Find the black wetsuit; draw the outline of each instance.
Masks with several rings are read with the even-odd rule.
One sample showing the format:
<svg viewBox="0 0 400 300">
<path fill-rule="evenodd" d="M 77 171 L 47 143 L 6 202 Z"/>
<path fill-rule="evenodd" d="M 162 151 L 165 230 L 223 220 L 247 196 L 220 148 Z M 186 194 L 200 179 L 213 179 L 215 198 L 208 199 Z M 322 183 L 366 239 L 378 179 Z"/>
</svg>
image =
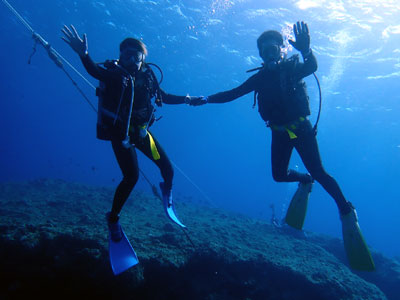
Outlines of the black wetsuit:
<svg viewBox="0 0 400 300">
<path fill-rule="evenodd" d="M 143 138 L 140 134 L 140 127 L 153 121 L 153 107 L 150 100 L 155 96 L 158 83 L 156 86 L 148 72 L 140 71 L 134 76 L 134 99 L 133 108 L 131 116 L 129 140 L 134 147 L 127 147 L 122 143 L 126 135 L 117 125 L 112 128 L 105 126 L 98 120 L 97 129 L 97 134 L 98 138 L 111 141 L 113 150 L 123 175 L 123 178 L 116 190 L 113 203 L 111 216 L 115 218 L 120 212 L 127 199 L 138 180 L 139 174 L 139 170 L 137 156 L 135 148 L 139 149 L 143 153 L 157 165 L 164 180 L 164 185 L 166 189 L 171 189 L 174 172 L 170 161 L 158 141 L 154 138 L 150 132 Z M 120 101 L 122 95 L 124 103 L 130 103 L 132 87 L 129 83 L 125 85 L 125 90 L 121 83 L 124 79 L 124 75 L 117 67 L 117 63 L 112 67 L 107 69 L 93 62 L 88 55 L 81 58 L 84 65 L 87 71 L 90 75 L 104 83 L 107 87 L 104 92 L 106 97 L 111 97 L 111 102 L 116 103 Z M 165 93 L 162 89 L 159 89 L 162 102 L 169 104 L 181 104 L 185 102 L 185 96 L 177 96 Z M 119 110 L 129 116 L 129 108 L 122 105 Z M 99 111 L 103 108 L 99 107 Z"/>
<path fill-rule="evenodd" d="M 208 103 L 223 103 L 231 101 L 253 91 L 257 93 L 259 114 L 272 130 L 271 154 L 272 174 L 275 181 L 282 182 L 306 182 L 310 180 L 308 174 L 302 174 L 294 170 L 289 170 L 289 163 L 293 148 L 297 150 L 305 166 L 315 180 L 319 182 L 334 199 L 341 213 L 349 212 L 349 206 L 334 178 L 329 175 L 324 169 L 321 160 L 317 142 L 312 126 L 308 118 L 310 114 L 309 103 L 305 84 L 302 79 L 316 71 L 317 63 L 315 56 L 311 53 L 308 57 L 304 57 L 304 63 L 300 63 L 297 55 L 283 61 L 271 70 L 267 68 L 262 69 L 239 86 L 231 90 L 215 94 L 208 97 Z"/>
</svg>

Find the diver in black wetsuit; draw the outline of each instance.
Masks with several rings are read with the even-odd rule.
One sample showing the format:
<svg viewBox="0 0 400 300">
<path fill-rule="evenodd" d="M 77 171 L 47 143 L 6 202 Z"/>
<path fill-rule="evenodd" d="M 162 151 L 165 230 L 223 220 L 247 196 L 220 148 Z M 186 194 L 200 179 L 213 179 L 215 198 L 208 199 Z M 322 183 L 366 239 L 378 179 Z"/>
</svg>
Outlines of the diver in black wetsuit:
<svg viewBox="0 0 400 300">
<path fill-rule="evenodd" d="M 289 40 L 290 44 L 296 49 L 301 52 L 304 62 L 299 62 L 298 54 L 288 58 L 282 57 L 281 48 L 284 39 L 278 31 L 267 31 L 261 34 L 257 41 L 259 53 L 264 62 L 263 67 L 255 74 L 238 87 L 231 90 L 219 93 L 206 97 L 194 98 L 190 100 L 190 105 L 201 105 L 207 103 L 223 103 L 231 101 L 252 91 L 257 94 L 259 113 L 263 119 L 272 130 L 271 157 L 273 179 L 279 182 L 299 182 L 299 188 L 291 202 L 297 203 L 289 206 L 286 222 L 298 229 L 302 228 L 306 211 L 309 191 L 304 198 L 301 191 L 304 186 L 310 186 L 314 179 L 319 182 L 335 201 L 339 210 L 342 226 L 343 239 L 346 252 L 351 267 L 357 270 L 373 271 L 375 267 L 371 254 L 361 232 L 356 211 L 350 202 L 345 199 L 337 182 L 323 168 L 316 138 L 316 133 L 308 118 L 310 114 L 309 101 L 303 79 L 317 70 L 317 63 L 310 47 L 310 39 L 308 26 L 303 22 L 298 22 L 293 26 L 295 41 Z M 311 175 L 288 169 L 293 147 L 297 150 L 305 166 Z"/>
<path fill-rule="evenodd" d="M 66 26 L 61 31 L 65 34 L 62 38 L 80 57 L 84 66 L 89 74 L 100 81 L 100 86 L 96 92 L 99 97 L 98 119 L 97 126 L 97 135 L 99 139 L 111 141 L 112 147 L 119 165 L 123 174 L 123 178 L 116 190 L 111 211 L 106 215 L 112 239 L 116 242 L 122 238 L 121 228 L 118 219 L 123 206 L 138 180 L 139 170 L 135 147 L 142 152 L 157 165 L 165 182 L 160 184 L 164 200 L 172 206 L 172 198 L 171 191 L 174 172 L 171 163 L 166 154 L 158 142 L 148 130 L 154 121 L 154 108 L 151 102 L 152 97 L 156 97 L 156 103 L 178 104 L 187 103 L 196 97 L 184 96 L 177 96 L 165 93 L 158 85 L 157 79 L 149 66 L 144 62 L 147 51 L 145 44 L 136 39 L 128 38 L 120 43 L 120 59 L 115 61 L 108 61 L 103 64 L 95 64 L 88 54 L 87 39 L 85 33 L 81 39 L 75 28 L 71 24 L 71 29 Z"/>
<path fill-rule="evenodd" d="M 201 105 L 207 103 L 223 103 L 231 101 L 253 91 L 257 92 L 258 109 L 262 118 L 272 130 L 271 152 L 272 172 L 274 180 L 278 182 L 298 182 L 307 183 L 315 180 L 321 184 L 324 188 L 334 199 L 339 209 L 341 215 L 348 214 L 352 208 L 350 202 L 346 201 L 339 186 L 333 177 L 328 174 L 323 167 L 314 130 L 308 118 L 310 114 L 309 100 L 303 79 L 317 70 L 317 61 L 310 47 L 310 39 L 308 27 L 303 21 L 293 25 L 296 41 L 290 40 L 291 45 L 301 53 L 304 61 L 300 63 L 298 55 L 287 58 L 283 57 L 281 51 L 283 44 L 283 37 L 279 32 L 271 30 L 261 34 L 257 41 L 259 53 L 264 62 L 261 69 L 242 84 L 234 89 L 206 97 L 193 99 L 190 105 Z M 288 168 L 293 148 L 296 149 L 310 174 L 303 174 Z"/>
</svg>

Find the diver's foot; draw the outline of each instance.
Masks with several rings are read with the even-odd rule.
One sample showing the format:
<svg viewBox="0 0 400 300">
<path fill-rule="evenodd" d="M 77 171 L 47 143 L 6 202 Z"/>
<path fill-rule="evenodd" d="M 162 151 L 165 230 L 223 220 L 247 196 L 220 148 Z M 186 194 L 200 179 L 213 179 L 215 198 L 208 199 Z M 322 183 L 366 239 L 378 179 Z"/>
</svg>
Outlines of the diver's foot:
<svg viewBox="0 0 400 300">
<path fill-rule="evenodd" d="M 357 216 L 355 209 L 351 202 L 347 201 L 346 202 L 346 203 L 340 207 L 339 208 L 340 217 L 345 216 L 353 212 L 353 214 L 355 214 Z"/>
<path fill-rule="evenodd" d="M 304 174 L 302 174 L 301 179 L 300 177 L 299 183 L 303 184 L 307 184 L 315 182 L 314 181 L 314 180 L 310 174 L 308 173 Z"/>
<path fill-rule="evenodd" d="M 305 189 L 310 193 L 311 193 L 313 184 L 313 181 L 309 181 L 307 182 L 299 182 L 299 187 L 302 186 L 303 186 L 304 190 Z"/>
<path fill-rule="evenodd" d="M 164 182 L 160 182 L 160 188 L 162 193 L 163 201 L 166 202 L 167 202 L 168 208 L 172 206 L 172 189 L 167 189 L 165 188 L 165 184 Z"/>
<path fill-rule="evenodd" d="M 119 222 L 119 217 L 116 218 L 116 220 L 110 217 L 111 216 L 111 212 L 107 212 L 106 216 L 108 227 L 110 234 L 111 240 L 115 242 L 118 242 L 122 240 L 122 228 Z"/>
</svg>

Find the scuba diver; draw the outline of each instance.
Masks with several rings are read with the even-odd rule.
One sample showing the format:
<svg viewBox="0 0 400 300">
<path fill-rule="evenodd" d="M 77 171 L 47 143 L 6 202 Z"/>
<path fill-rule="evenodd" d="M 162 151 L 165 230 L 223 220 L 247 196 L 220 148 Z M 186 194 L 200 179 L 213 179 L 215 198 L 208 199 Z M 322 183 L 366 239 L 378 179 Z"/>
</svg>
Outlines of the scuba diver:
<svg viewBox="0 0 400 300">
<path fill-rule="evenodd" d="M 172 199 L 173 167 L 165 152 L 156 139 L 148 129 L 155 120 L 154 109 L 150 99 L 155 98 L 155 103 L 160 107 L 161 103 L 174 104 L 189 103 L 190 100 L 194 101 L 196 97 L 171 95 L 163 91 L 159 86 L 157 79 L 150 66 L 145 61 L 148 52 L 144 43 L 138 39 L 126 38 L 120 44 L 120 53 L 119 60 L 114 60 L 99 64 L 94 63 L 88 53 L 88 46 L 86 33 L 82 39 L 72 24 L 71 27 L 64 26 L 62 30 L 64 35 L 62 39 L 78 54 L 84 66 L 89 74 L 100 81 L 100 85 L 96 92 L 99 98 L 97 128 L 97 138 L 111 142 L 112 148 L 123 175 L 123 178 L 116 189 L 112 205 L 111 211 L 106 214 L 109 230 L 110 246 L 110 258 L 114 273 L 118 274 L 134 264 L 128 265 L 123 260 L 124 255 L 128 257 L 136 256 L 123 231 L 119 221 L 119 216 L 123 206 L 138 180 L 139 171 L 136 148 L 154 162 L 160 170 L 164 181 L 160 183 L 165 210 L 169 218 L 180 226 L 185 227 L 176 217 Z"/>
<path fill-rule="evenodd" d="M 343 236 L 345 247 L 350 264 L 354 269 L 365 270 L 374 270 L 374 264 L 369 251 L 361 234 L 355 209 L 351 203 L 346 200 L 336 180 L 326 172 L 322 164 L 316 137 L 316 128 L 312 126 L 309 118 L 310 112 L 309 99 L 303 79 L 317 71 L 317 61 L 310 47 L 310 38 L 308 26 L 305 22 L 297 22 L 293 27 L 295 40 L 289 40 L 290 44 L 302 54 L 303 62 L 299 62 L 299 55 L 294 55 L 288 58 L 283 55 L 281 48 L 284 44 L 282 35 L 278 31 L 270 30 L 263 32 L 257 40 L 259 54 L 263 61 L 262 67 L 257 68 L 258 72 L 234 89 L 214 94 L 210 96 L 193 99 L 190 104 L 195 106 L 210 103 L 226 103 L 254 91 L 260 115 L 272 132 L 271 153 L 272 174 L 275 181 L 280 182 L 299 182 L 299 187 L 290 204 L 286 217 L 286 223 L 298 229 L 302 229 L 306 213 L 308 198 L 314 180 L 320 183 L 336 202 L 342 222 Z M 309 173 L 302 173 L 288 168 L 293 149 L 296 149 Z"/>
</svg>

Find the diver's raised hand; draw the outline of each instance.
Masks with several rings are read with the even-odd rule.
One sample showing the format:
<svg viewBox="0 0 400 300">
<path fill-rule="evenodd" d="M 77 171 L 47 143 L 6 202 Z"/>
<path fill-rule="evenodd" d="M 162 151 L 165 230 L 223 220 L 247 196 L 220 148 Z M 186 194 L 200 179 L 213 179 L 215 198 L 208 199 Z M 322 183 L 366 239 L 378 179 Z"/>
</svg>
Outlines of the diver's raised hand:
<svg viewBox="0 0 400 300">
<path fill-rule="evenodd" d="M 77 31 L 73 25 L 70 25 L 71 28 L 67 27 L 69 26 L 64 25 L 64 26 L 61 31 L 62 31 L 65 36 L 61 37 L 79 56 L 83 56 L 87 53 L 88 49 L 87 37 L 86 34 L 83 34 L 83 38 L 80 37 Z"/>
<path fill-rule="evenodd" d="M 295 37 L 295 41 L 291 40 L 289 40 L 289 42 L 292 46 L 303 54 L 305 54 L 309 52 L 310 48 L 310 37 L 309 32 L 308 25 L 302 21 L 301 20 L 301 24 L 298 20 L 297 24 L 293 24 L 293 30 Z"/>
</svg>

